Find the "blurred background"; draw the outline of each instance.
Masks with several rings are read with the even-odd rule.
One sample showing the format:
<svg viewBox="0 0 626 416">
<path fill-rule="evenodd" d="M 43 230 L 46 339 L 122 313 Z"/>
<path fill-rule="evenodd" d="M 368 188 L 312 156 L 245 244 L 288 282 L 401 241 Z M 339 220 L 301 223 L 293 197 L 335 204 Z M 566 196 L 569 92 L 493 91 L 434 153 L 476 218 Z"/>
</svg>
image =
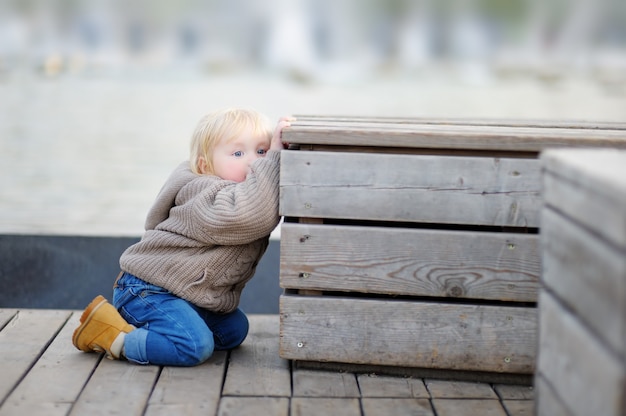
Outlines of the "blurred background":
<svg viewBox="0 0 626 416">
<path fill-rule="evenodd" d="M 142 233 L 145 215 L 161 185 L 174 167 L 187 157 L 189 136 L 202 113 L 226 106 L 254 107 L 275 119 L 286 114 L 430 117 L 548 119 L 626 121 L 626 2 L 622 0 L 108 0 L 0 0 L 0 279 L 3 284 L 20 278 L 22 285 L 10 285 L 16 293 L 5 292 L 5 298 L 18 298 L 18 293 L 30 293 L 33 299 L 43 296 L 39 279 L 66 281 L 66 276 L 95 276 L 108 261 L 116 268 L 119 251 Z M 273 245 L 268 277 L 276 287 L 277 245 Z M 83 239 L 63 240 L 55 237 L 110 238 L 87 248 Z M 31 236 L 54 236 L 52 240 L 31 240 Z"/>
<path fill-rule="evenodd" d="M 471 82 L 487 82 L 494 77 L 525 75 L 552 81 L 568 75 L 593 76 L 600 84 L 623 83 L 625 70 L 626 4 L 621 0 L 234 0 L 227 1 L 210 0 L 3 0 L 0 7 L 0 67 L 4 76 L 17 72 L 38 72 L 44 76 L 110 74 L 133 71 L 180 71 L 204 74 L 249 70 L 275 71 L 295 82 L 344 82 L 384 75 L 417 76 L 420 70 L 444 69 Z"/>
</svg>

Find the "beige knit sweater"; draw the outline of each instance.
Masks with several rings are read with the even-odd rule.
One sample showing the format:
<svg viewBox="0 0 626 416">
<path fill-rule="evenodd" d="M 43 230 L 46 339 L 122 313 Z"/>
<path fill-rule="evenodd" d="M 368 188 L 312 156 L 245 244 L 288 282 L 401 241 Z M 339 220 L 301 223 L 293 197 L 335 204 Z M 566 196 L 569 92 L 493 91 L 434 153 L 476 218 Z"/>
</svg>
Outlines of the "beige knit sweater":
<svg viewBox="0 0 626 416">
<path fill-rule="evenodd" d="M 257 159 L 252 166 L 252 172 L 243 182 L 237 183 L 212 176 L 194 174 L 190 169 L 189 162 L 182 163 L 169 177 L 148 214 L 145 226 L 146 232 L 140 241 L 127 249 L 120 258 L 121 268 L 145 281 L 160 286 L 197 305 L 218 313 L 227 313 L 237 308 L 244 285 L 252 278 L 258 262 L 268 246 L 270 233 L 278 225 L 279 176 L 280 152 L 270 150 L 265 158 Z"/>
</svg>

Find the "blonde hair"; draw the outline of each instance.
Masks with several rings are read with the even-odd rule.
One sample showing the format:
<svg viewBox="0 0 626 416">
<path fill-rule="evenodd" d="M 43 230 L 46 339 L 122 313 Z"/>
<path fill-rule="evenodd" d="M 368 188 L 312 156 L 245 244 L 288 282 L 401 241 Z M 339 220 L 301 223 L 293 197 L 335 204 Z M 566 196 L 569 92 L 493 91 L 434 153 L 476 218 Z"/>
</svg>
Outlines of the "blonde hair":
<svg viewBox="0 0 626 416">
<path fill-rule="evenodd" d="M 201 174 L 199 167 L 199 161 L 201 157 L 205 160 L 208 173 L 213 173 L 212 154 L 216 144 L 223 140 L 229 141 L 240 135 L 244 130 L 249 129 L 253 135 L 266 135 L 271 141 L 272 133 L 272 127 L 266 116 L 252 109 L 234 108 L 229 108 L 207 114 L 201 118 L 193 132 L 190 149 L 190 160 L 191 170 L 197 174 Z"/>
</svg>

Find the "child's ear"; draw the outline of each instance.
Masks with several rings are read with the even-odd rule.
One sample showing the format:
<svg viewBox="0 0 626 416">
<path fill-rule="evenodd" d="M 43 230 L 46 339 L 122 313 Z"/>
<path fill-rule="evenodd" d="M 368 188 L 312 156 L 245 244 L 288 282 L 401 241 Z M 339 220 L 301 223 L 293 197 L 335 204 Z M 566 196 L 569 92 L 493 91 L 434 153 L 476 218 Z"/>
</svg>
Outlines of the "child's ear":
<svg viewBox="0 0 626 416">
<path fill-rule="evenodd" d="M 197 162 L 197 167 L 198 171 L 202 174 L 207 174 L 208 172 L 208 165 L 206 160 L 205 157 L 201 156 L 199 156 Z"/>
</svg>

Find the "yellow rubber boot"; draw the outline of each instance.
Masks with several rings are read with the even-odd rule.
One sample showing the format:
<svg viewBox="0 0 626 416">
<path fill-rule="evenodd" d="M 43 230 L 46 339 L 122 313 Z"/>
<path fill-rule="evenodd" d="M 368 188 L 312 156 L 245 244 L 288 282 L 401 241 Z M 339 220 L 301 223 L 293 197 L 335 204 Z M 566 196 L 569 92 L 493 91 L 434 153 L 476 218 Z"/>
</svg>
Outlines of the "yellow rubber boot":
<svg viewBox="0 0 626 416">
<path fill-rule="evenodd" d="M 112 351 L 112 345 L 121 333 L 127 333 L 136 328 L 127 323 L 115 308 L 103 296 L 99 295 L 87 306 L 80 319 L 81 325 L 74 331 L 72 341 L 75 347 L 84 352 L 104 352 L 109 359 L 120 359 L 120 351 Z M 120 348 L 113 348 L 121 350 L 121 345 Z"/>
</svg>

